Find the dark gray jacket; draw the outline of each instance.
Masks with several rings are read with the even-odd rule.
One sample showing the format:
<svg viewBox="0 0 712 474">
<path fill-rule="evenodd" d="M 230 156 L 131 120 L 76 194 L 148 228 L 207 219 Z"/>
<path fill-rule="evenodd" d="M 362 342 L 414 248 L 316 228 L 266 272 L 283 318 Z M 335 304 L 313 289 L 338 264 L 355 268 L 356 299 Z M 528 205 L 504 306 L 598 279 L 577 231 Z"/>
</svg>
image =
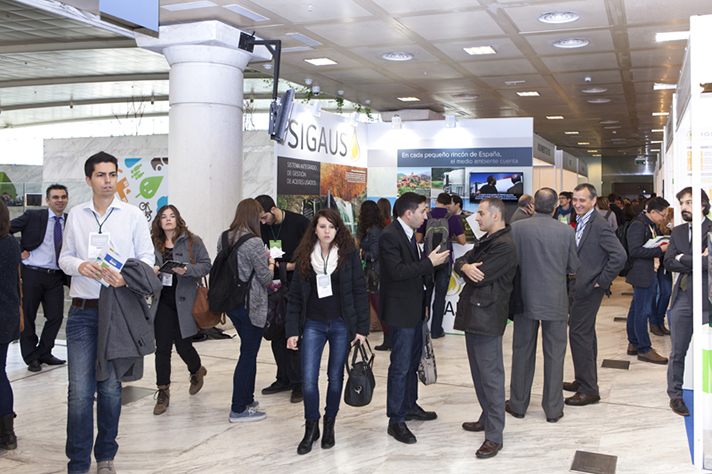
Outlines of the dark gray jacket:
<svg viewBox="0 0 712 474">
<path fill-rule="evenodd" d="M 193 235 L 193 241 L 192 245 L 195 264 L 190 264 L 190 254 L 187 235 L 183 233 L 174 244 L 173 255 L 173 261 L 182 261 L 186 267 L 186 272 L 183 276 L 175 274 L 173 276 L 177 281 L 175 294 L 178 317 L 182 338 L 191 337 L 197 333 L 197 327 L 192 311 L 197 294 L 197 284 L 195 280 L 209 274 L 212 264 L 206 248 L 202 240 L 197 235 Z M 155 252 L 156 264 L 160 267 L 164 262 L 163 254 L 157 250 Z"/>
<path fill-rule="evenodd" d="M 511 235 L 511 228 L 508 226 L 475 242 L 473 248 L 455 262 L 454 271 L 465 279 L 466 285 L 459 297 L 454 328 L 472 334 L 487 336 L 501 336 L 505 330 L 509 313 L 509 303 L 513 288 L 513 282 L 518 265 L 517 250 Z M 463 265 L 482 262 L 479 268 L 485 275 L 483 281 L 475 282 L 469 279 L 462 270 Z"/>
<path fill-rule="evenodd" d="M 629 225 L 626 234 L 628 253 L 632 266 L 626 278 L 626 282 L 635 287 L 648 288 L 651 286 L 655 277 L 654 262 L 655 258 L 664 258 L 664 253 L 661 248 L 643 248 L 644 244 L 653 237 L 653 231 L 652 229 L 654 225 L 646 215 L 643 214 L 636 217 Z"/>
<path fill-rule="evenodd" d="M 153 329 L 153 321 L 159 304 L 154 304 L 149 308 L 145 297 L 153 294 L 155 302 L 160 294 L 162 286 L 152 267 L 137 259 L 128 259 L 120 272 L 128 285 L 118 288 L 102 286 L 99 301 L 96 370 L 95 377 L 98 382 L 108 380 L 110 373 L 109 361 L 112 363 L 118 382 L 127 382 L 139 380 L 143 375 L 143 356 L 154 352 L 156 347 Z"/>
</svg>

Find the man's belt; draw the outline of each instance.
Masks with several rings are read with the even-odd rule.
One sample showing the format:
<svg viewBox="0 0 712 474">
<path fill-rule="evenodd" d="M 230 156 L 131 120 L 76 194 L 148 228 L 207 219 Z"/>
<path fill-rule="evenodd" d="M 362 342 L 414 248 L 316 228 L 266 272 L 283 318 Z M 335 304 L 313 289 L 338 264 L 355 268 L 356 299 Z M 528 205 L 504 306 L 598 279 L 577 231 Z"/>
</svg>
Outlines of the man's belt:
<svg viewBox="0 0 712 474">
<path fill-rule="evenodd" d="M 72 306 L 83 308 L 81 309 L 88 308 L 99 308 L 99 299 L 92 299 L 72 298 Z"/>
<path fill-rule="evenodd" d="M 24 267 L 28 269 L 44 273 L 52 274 L 61 272 L 61 270 L 58 270 L 45 268 L 33 266 L 23 264 Z"/>
</svg>

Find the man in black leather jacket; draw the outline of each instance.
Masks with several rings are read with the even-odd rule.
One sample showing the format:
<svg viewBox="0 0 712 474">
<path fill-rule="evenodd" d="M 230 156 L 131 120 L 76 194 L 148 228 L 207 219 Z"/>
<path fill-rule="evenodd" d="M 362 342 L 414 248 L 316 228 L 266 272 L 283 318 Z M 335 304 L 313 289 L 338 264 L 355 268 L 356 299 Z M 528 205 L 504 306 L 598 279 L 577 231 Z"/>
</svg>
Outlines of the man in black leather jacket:
<svg viewBox="0 0 712 474">
<path fill-rule="evenodd" d="M 479 206 L 476 219 L 485 235 L 475 243 L 473 249 L 455 262 L 455 272 L 466 280 L 466 285 L 459 298 L 454 328 L 466 332 L 466 344 L 473 381 L 482 412 L 478 421 L 462 423 L 466 431 L 485 431 L 485 441 L 476 454 L 478 458 L 494 457 L 502 447 L 505 412 L 505 377 L 503 364 L 502 339 L 509 313 L 509 301 L 518 264 L 517 250 L 511 235 L 511 228 L 505 224 L 505 205 L 499 198 L 483 199 Z"/>
</svg>

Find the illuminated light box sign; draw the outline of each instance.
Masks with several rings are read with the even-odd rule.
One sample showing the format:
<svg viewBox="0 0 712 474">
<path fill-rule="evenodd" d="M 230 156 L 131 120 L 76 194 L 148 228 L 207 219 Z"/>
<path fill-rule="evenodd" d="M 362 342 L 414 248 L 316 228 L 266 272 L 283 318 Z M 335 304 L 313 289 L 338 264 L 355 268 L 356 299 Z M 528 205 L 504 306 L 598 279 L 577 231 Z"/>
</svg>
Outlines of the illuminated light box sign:
<svg viewBox="0 0 712 474">
<path fill-rule="evenodd" d="M 450 148 L 428 149 L 398 149 L 398 167 L 418 167 L 422 166 L 437 167 L 468 166 L 532 166 L 532 147 L 498 147 L 494 148 Z"/>
</svg>

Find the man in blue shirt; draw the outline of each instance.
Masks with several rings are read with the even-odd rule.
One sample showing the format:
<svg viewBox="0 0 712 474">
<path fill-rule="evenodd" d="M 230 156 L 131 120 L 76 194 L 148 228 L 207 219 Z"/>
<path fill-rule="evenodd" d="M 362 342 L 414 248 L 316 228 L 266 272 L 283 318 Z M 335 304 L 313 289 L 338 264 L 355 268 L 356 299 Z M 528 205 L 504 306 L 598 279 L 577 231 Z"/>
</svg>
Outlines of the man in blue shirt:
<svg viewBox="0 0 712 474">
<path fill-rule="evenodd" d="M 426 301 L 429 305 L 432 298 L 432 311 L 429 313 L 432 315 L 431 330 L 432 338 L 439 338 L 444 336 L 442 325 L 445 307 L 445 297 L 447 292 L 452 271 L 453 258 L 452 255 L 452 240 L 461 245 L 466 244 L 466 238 L 458 217 L 449 213 L 449 207 L 452 201 L 450 195 L 446 193 L 440 193 L 437 198 L 436 202 L 436 206 L 428 215 L 429 218 L 440 219 L 449 215 L 448 224 L 450 235 L 448 249 L 450 252 L 450 257 L 449 261 L 435 269 L 433 277 L 435 283 L 428 285 L 426 296 Z M 427 218 L 416 232 L 416 240 L 421 243 L 426 232 L 427 224 Z"/>
</svg>

